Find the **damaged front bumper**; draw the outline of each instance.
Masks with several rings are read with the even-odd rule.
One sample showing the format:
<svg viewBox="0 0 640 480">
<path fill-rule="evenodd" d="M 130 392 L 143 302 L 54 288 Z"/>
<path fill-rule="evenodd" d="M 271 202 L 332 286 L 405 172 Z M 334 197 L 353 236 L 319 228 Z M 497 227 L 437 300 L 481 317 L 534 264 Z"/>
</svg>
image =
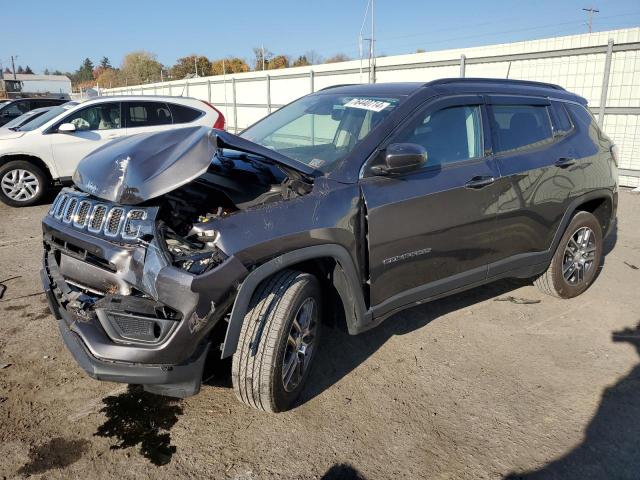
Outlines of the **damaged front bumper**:
<svg viewBox="0 0 640 480">
<path fill-rule="evenodd" d="M 160 265 L 145 245 L 113 242 L 75 230 L 48 216 L 43 221 L 44 245 L 45 250 L 41 277 L 51 310 L 59 322 L 60 331 L 66 345 L 82 368 L 95 379 L 144 385 L 148 391 L 170 396 L 183 397 L 199 392 L 204 364 L 211 345 L 210 333 L 216 324 L 224 318 L 233 300 L 237 286 L 247 274 L 245 267 L 232 256 L 212 270 L 197 276 L 168 264 Z M 148 294 L 152 287 L 154 296 Z"/>
</svg>

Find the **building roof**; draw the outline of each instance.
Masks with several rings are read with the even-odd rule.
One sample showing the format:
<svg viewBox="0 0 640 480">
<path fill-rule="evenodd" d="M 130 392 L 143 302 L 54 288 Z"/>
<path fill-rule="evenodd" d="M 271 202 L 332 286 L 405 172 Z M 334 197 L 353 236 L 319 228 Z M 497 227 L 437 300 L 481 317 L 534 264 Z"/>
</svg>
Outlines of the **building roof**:
<svg viewBox="0 0 640 480">
<path fill-rule="evenodd" d="M 72 81 L 66 76 L 62 75 L 48 75 L 26 74 L 20 74 L 16 73 L 16 79 L 20 81 L 61 81 L 68 82 Z M 7 80 L 13 80 L 13 74 L 4 73 L 4 78 Z"/>
</svg>

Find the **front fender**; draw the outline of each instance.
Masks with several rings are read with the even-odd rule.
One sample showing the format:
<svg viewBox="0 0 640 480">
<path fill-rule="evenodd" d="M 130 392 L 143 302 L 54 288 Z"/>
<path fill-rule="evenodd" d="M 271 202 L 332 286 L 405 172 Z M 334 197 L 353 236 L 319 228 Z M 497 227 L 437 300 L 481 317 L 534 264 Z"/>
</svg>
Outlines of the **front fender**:
<svg viewBox="0 0 640 480">
<path fill-rule="evenodd" d="M 232 355 L 236 351 L 242 325 L 254 292 L 261 282 L 278 271 L 304 261 L 322 258 L 333 258 L 339 267 L 336 284 L 336 288 L 344 304 L 347 315 L 347 326 L 350 334 L 355 334 L 367 329 L 368 325 L 371 321 L 371 315 L 366 307 L 356 268 L 353 261 L 345 247 L 335 244 L 324 244 L 304 248 L 286 253 L 274 258 L 258 267 L 249 274 L 239 287 L 232 310 L 223 345 L 221 358 L 226 358 Z"/>
</svg>

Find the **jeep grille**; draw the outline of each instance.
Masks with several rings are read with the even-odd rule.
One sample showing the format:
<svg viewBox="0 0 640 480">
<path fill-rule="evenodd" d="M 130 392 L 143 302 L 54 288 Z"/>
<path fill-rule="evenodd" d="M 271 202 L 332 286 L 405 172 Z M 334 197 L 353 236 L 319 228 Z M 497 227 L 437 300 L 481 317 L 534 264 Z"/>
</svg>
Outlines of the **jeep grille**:
<svg viewBox="0 0 640 480">
<path fill-rule="evenodd" d="M 100 234 L 112 239 L 119 237 L 129 241 L 137 239 L 140 231 L 139 222 L 148 219 L 147 210 L 140 208 L 129 208 L 113 205 L 90 198 L 83 193 L 65 189 L 56 198 L 49 211 L 49 216 L 65 224 L 72 226 L 76 229 L 87 231 L 94 234 Z"/>
</svg>

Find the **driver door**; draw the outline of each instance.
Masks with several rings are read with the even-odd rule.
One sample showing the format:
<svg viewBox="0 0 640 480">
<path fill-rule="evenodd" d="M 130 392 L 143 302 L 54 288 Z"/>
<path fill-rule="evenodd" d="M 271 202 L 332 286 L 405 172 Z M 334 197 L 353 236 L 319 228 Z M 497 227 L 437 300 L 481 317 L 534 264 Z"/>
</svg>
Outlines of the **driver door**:
<svg viewBox="0 0 640 480">
<path fill-rule="evenodd" d="M 50 132 L 50 142 L 53 158 L 60 177 L 71 177 L 81 159 L 96 149 L 115 139 L 125 135 L 121 119 L 121 102 L 106 102 L 88 106 L 72 113 L 53 126 Z M 73 123 L 77 130 L 73 132 L 58 132 L 58 127 L 64 123 Z"/>
<path fill-rule="evenodd" d="M 369 261 L 371 284 L 370 294 L 375 316 L 382 315 L 400 307 L 481 281 L 486 278 L 489 264 L 496 255 L 494 238 L 497 193 L 494 182 L 500 176 L 490 150 L 491 138 L 485 127 L 488 123 L 482 97 L 472 95 L 446 98 L 430 102 L 417 113 L 386 142 L 373 163 L 378 163 L 384 156 L 386 146 L 395 143 L 415 143 L 426 148 L 428 159 L 424 166 L 408 173 L 385 176 L 374 176 L 367 173 L 360 182 L 367 208 Z"/>
</svg>

